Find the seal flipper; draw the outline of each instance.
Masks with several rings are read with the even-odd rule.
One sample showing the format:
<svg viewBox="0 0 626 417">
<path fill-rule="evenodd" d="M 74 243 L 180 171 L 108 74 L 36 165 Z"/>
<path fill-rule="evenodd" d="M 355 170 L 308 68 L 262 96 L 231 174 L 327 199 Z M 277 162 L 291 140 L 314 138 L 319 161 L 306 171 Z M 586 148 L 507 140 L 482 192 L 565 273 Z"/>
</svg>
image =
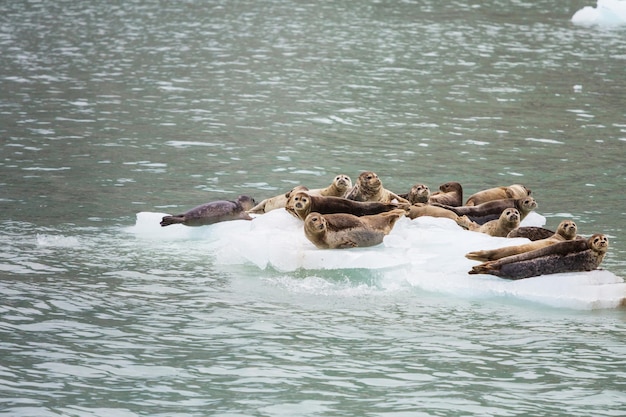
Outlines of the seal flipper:
<svg viewBox="0 0 626 417">
<path fill-rule="evenodd" d="M 174 224 L 180 224 L 184 223 L 185 219 L 184 215 L 180 214 L 182 215 L 170 216 L 164 216 L 159 224 L 163 227 L 168 226 Z"/>
</svg>

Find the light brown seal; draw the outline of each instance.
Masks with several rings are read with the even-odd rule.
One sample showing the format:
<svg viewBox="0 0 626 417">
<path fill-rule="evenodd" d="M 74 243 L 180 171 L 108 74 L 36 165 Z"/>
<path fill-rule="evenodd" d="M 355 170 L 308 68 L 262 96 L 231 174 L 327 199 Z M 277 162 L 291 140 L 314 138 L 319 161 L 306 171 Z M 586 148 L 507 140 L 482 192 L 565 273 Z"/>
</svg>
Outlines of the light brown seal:
<svg viewBox="0 0 626 417">
<path fill-rule="evenodd" d="M 395 200 L 400 203 L 410 204 L 407 200 L 392 192 L 384 188 L 382 182 L 376 173 L 369 171 L 365 171 L 360 174 L 353 188 L 345 197 L 350 200 L 365 202 L 370 201 L 386 203 L 390 203 Z"/>
<path fill-rule="evenodd" d="M 560 242 L 575 239 L 577 236 L 577 227 L 575 222 L 571 220 L 563 220 L 559 225 L 556 232 L 551 236 L 547 238 L 530 242 L 525 244 L 509 246 L 491 250 L 483 250 L 470 252 L 465 255 L 466 258 L 483 262 L 494 260 L 534 250 Z"/>
<path fill-rule="evenodd" d="M 538 207 L 536 200 L 530 196 L 525 196 L 527 197 L 516 199 L 511 198 L 495 200 L 472 206 L 464 206 L 456 207 L 443 205 L 443 207 L 454 212 L 460 216 L 467 216 L 471 221 L 479 224 L 483 224 L 491 220 L 497 219 L 506 208 L 516 208 L 520 213 L 522 221 L 530 212 Z"/>
<path fill-rule="evenodd" d="M 400 208 L 399 205 L 394 203 L 385 203 L 372 201 L 366 202 L 355 201 L 339 197 L 328 197 L 311 195 L 306 192 L 300 192 L 292 193 L 285 207 L 286 210 L 296 217 L 304 220 L 310 212 L 317 212 L 322 214 L 343 213 L 352 214 L 358 216 L 378 214 Z"/>
<path fill-rule="evenodd" d="M 502 258 L 498 260 L 486 262 L 473 267 L 469 274 L 489 274 L 512 280 L 557 273 L 591 271 L 598 268 L 605 257 L 609 246 L 608 237 L 603 234 L 594 234 L 588 239 L 577 239 L 561 242 L 528 252 Z"/>
<path fill-rule="evenodd" d="M 437 203 L 449 206 L 461 206 L 463 203 L 463 190 L 461 184 L 457 182 L 448 182 L 443 184 L 439 186 L 439 191 L 434 193 L 430 195 L 429 202 L 432 204 Z"/>
<path fill-rule="evenodd" d="M 270 198 L 265 199 L 249 210 L 248 209 L 248 213 L 257 214 L 261 214 L 266 213 L 273 210 L 284 208 L 286 204 L 291 193 L 297 191 L 308 191 L 307 187 L 300 185 L 293 188 L 289 191 L 283 194 L 280 194 Z"/>
<path fill-rule="evenodd" d="M 509 186 L 503 186 L 482 190 L 470 196 L 467 200 L 465 204 L 467 206 L 482 204 L 483 203 L 494 200 L 512 198 L 522 198 L 530 195 L 532 191 L 522 184 L 513 184 Z"/>
<path fill-rule="evenodd" d="M 350 214 L 340 213 L 323 215 L 316 212 L 309 213 L 305 219 L 304 226 L 305 236 L 317 247 L 321 249 L 337 249 L 373 246 L 382 243 L 384 236 L 390 232 L 397 220 L 405 214 L 404 210 L 397 209 L 392 211 L 379 214 L 358 217 Z"/>
<path fill-rule="evenodd" d="M 439 217 L 448 218 L 453 220 L 458 223 L 460 221 L 460 217 L 455 213 L 442 207 L 430 205 L 428 204 L 418 203 L 410 206 L 407 215 L 408 218 L 414 219 L 418 217 L 428 216 L 433 217 Z"/>
<path fill-rule="evenodd" d="M 314 189 L 309 191 L 310 194 L 325 196 L 342 197 L 346 195 L 352 188 L 352 182 L 350 177 L 344 174 L 339 174 L 334 178 L 332 183 L 328 187 L 321 189 Z"/>
<path fill-rule="evenodd" d="M 236 220 L 253 220 L 246 212 L 256 204 L 253 198 L 241 194 L 235 201 L 227 201 L 223 200 L 211 202 L 198 206 L 182 214 L 171 216 L 164 216 L 160 223 L 163 227 L 174 224 L 182 224 L 188 226 L 203 226 L 225 221 Z"/>
<path fill-rule="evenodd" d="M 497 220 L 492 220 L 482 225 L 470 221 L 466 216 L 462 216 L 457 223 L 461 226 L 469 230 L 485 233 L 497 237 L 506 237 L 510 231 L 519 226 L 520 222 L 520 214 L 518 210 L 514 208 L 506 208 Z"/>
</svg>

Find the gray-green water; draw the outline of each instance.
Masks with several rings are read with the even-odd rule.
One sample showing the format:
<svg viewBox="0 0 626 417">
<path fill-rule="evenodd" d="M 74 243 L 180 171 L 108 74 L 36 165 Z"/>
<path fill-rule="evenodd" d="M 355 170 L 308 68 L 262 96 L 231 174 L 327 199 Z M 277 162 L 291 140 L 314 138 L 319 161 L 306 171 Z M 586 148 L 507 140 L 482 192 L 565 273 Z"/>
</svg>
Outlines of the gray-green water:
<svg viewBox="0 0 626 417">
<path fill-rule="evenodd" d="M 301 184 L 322 188 L 339 172 L 356 178 L 363 169 L 377 172 L 387 187 L 402 193 L 419 181 L 435 187 L 446 181 L 461 181 L 467 195 L 484 188 L 522 182 L 530 187 L 550 228 L 566 217 L 576 220 L 581 234 L 608 233 L 612 246 L 603 267 L 618 277 L 626 277 L 624 192 L 626 144 L 626 28 L 576 27 L 569 18 L 587 2 L 290 1 L 79 2 L 22 0 L 0 3 L 0 415 L 15 416 L 296 416 L 626 416 L 625 310 L 598 308 L 584 301 L 560 301 L 556 280 L 543 301 L 540 283 L 508 287 L 494 280 L 431 274 L 418 269 L 287 269 L 218 262 L 229 255 L 211 235 L 237 233 L 241 224 L 179 235 L 165 229 L 132 234 L 137 213 L 181 212 L 203 202 L 250 194 L 259 200 Z M 258 242 L 258 252 L 288 245 L 272 238 Z"/>
</svg>

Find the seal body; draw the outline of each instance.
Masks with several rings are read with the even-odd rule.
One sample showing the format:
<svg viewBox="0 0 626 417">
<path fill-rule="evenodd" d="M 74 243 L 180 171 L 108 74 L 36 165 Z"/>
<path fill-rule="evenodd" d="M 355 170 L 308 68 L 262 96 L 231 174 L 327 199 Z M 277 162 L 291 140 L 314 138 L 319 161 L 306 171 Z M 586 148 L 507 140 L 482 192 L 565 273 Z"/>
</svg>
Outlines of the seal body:
<svg viewBox="0 0 626 417">
<path fill-rule="evenodd" d="M 514 208 L 506 208 L 497 220 L 492 220 L 482 225 L 470 221 L 466 216 L 462 216 L 457 223 L 461 226 L 469 230 L 475 231 L 491 235 L 497 237 L 506 237 L 510 231 L 519 226 L 520 222 L 520 214 L 518 210 Z"/>
<path fill-rule="evenodd" d="M 344 213 L 327 214 L 323 215 L 314 211 L 308 214 L 304 222 L 304 232 L 307 239 L 320 249 L 338 249 L 373 246 L 382 243 L 384 238 L 392 229 L 398 219 L 404 215 L 404 210 L 398 209 L 376 215 L 358 216 Z"/>
<path fill-rule="evenodd" d="M 472 206 L 462 206 L 458 207 L 448 206 L 441 206 L 461 216 L 466 216 L 471 221 L 480 224 L 484 224 L 489 221 L 499 218 L 503 211 L 509 208 L 516 208 L 520 214 L 522 220 L 533 210 L 538 207 L 536 200 L 532 197 L 528 196 L 523 198 L 517 199 L 511 198 L 495 200 Z"/>
<path fill-rule="evenodd" d="M 522 184 L 511 184 L 513 185 L 490 188 L 483 190 L 471 195 L 467 200 L 465 204 L 467 206 L 477 205 L 494 200 L 512 198 L 522 198 L 530 195 L 532 191 Z"/>
<path fill-rule="evenodd" d="M 577 225 L 571 220 L 563 220 L 559 225 L 556 232 L 548 238 L 532 241 L 528 243 L 489 250 L 483 250 L 470 252 L 465 255 L 466 258 L 483 262 L 500 259 L 505 257 L 527 252 L 560 242 L 575 239 L 577 236 Z"/>
<path fill-rule="evenodd" d="M 223 200 L 211 202 L 198 206 L 182 214 L 171 216 L 164 216 L 159 224 L 163 227 L 175 224 L 182 224 L 188 226 L 203 226 L 225 221 L 236 220 L 253 220 L 246 212 L 255 205 L 255 200 L 248 196 L 241 195 L 234 201 L 227 201 Z"/>
<path fill-rule="evenodd" d="M 365 202 L 355 201 L 340 197 L 328 197 L 311 195 L 306 192 L 296 192 L 291 195 L 285 207 L 286 210 L 296 217 L 304 220 L 310 212 L 317 212 L 321 214 L 346 213 L 358 216 L 371 215 L 389 211 L 399 208 L 397 204 L 392 203 L 372 202 Z"/>
<path fill-rule="evenodd" d="M 575 239 L 561 242 L 528 252 L 502 258 L 495 261 L 490 261 L 473 267 L 469 274 L 489 274 L 512 280 L 557 273 L 590 271 L 598 268 L 603 260 L 609 247 L 609 238 L 602 234 L 594 234 L 588 239 Z"/>
<path fill-rule="evenodd" d="M 463 190 L 461 184 L 457 182 L 448 182 L 439 186 L 439 191 L 434 193 L 429 197 L 429 201 L 431 204 L 436 203 L 454 207 L 463 205 Z"/>
<path fill-rule="evenodd" d="M 520 237 L 530 239 L 528 240 L 534 241 L 548 238 L 554 235 L 555 231 L 546 228 L 533 226 L 526 226 L 522 227 L 519 227 L 511 231 L 507 237 L 512 238 Z"/>
<path fill-rule="evenodd" d="M 376 173 L 369 171 L 365 171 L 360 174 L 353 188 L 345 197 L 350 200 L 365 202 L 375 202 L 390 203 L 395 200 L 400 203 L 409 204 L 408 200 L 407 200 L 392 192 L 384 188 L 381 181 Z"/>
<path fill-rule="evenodd" d="M 445 208 L 428 204 L 418 203 L 410 206 L 407 215 L 409 218 L 414 219 L 418 217 L 426 216 L 435 217 L 442 217 L 451 219 L 458 223 L 460 221 L 460 217 L 452 211 Z"/>
</svg>

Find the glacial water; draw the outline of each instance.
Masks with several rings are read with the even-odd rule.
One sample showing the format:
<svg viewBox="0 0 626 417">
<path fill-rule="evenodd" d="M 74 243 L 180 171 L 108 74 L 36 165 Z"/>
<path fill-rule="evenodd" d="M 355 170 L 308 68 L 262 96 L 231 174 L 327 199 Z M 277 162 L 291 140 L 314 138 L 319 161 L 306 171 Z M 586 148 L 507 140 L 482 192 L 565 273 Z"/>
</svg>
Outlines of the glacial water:
<svg viewBox="0 0 626 417">
<path fill-rule="evenodd" d="M 626 282 L 624 183 L 626 179 L 626 36 L 625 1 L 525 2 L 345 1 L 305 3 L 280 1 L 87 2 L 17 1 L 0 5 L 0 416 L 626 416 Z M 576 220 L 580 234 L 607 233 L 611 245 L 601 270 L 512 281 L 466 274 L 474 263 L 462 255 L 471 250 L 504 246 L 509 241 L 463 230 L 447 219 L 401 219 L 381 246 L 347 250 L 319 251 L 305 239 L 298 220 L 279 210 L 253 219 L 197 228 L 158 225 L 162 214 L 182 212 L 199 204 L 248 194 L 260 201 L 299 184 L 323 188 L 340 172 L 355 178 L 364 170 L 376 171 L 387 188 L 403 193 L 419 181 L 434 189 L 448 180 L 462 183 L 466 195 L 494 186 L 524 183 L 540 205 L 524 222 L 554 228 L 565 218 Z"/>
</svg>

